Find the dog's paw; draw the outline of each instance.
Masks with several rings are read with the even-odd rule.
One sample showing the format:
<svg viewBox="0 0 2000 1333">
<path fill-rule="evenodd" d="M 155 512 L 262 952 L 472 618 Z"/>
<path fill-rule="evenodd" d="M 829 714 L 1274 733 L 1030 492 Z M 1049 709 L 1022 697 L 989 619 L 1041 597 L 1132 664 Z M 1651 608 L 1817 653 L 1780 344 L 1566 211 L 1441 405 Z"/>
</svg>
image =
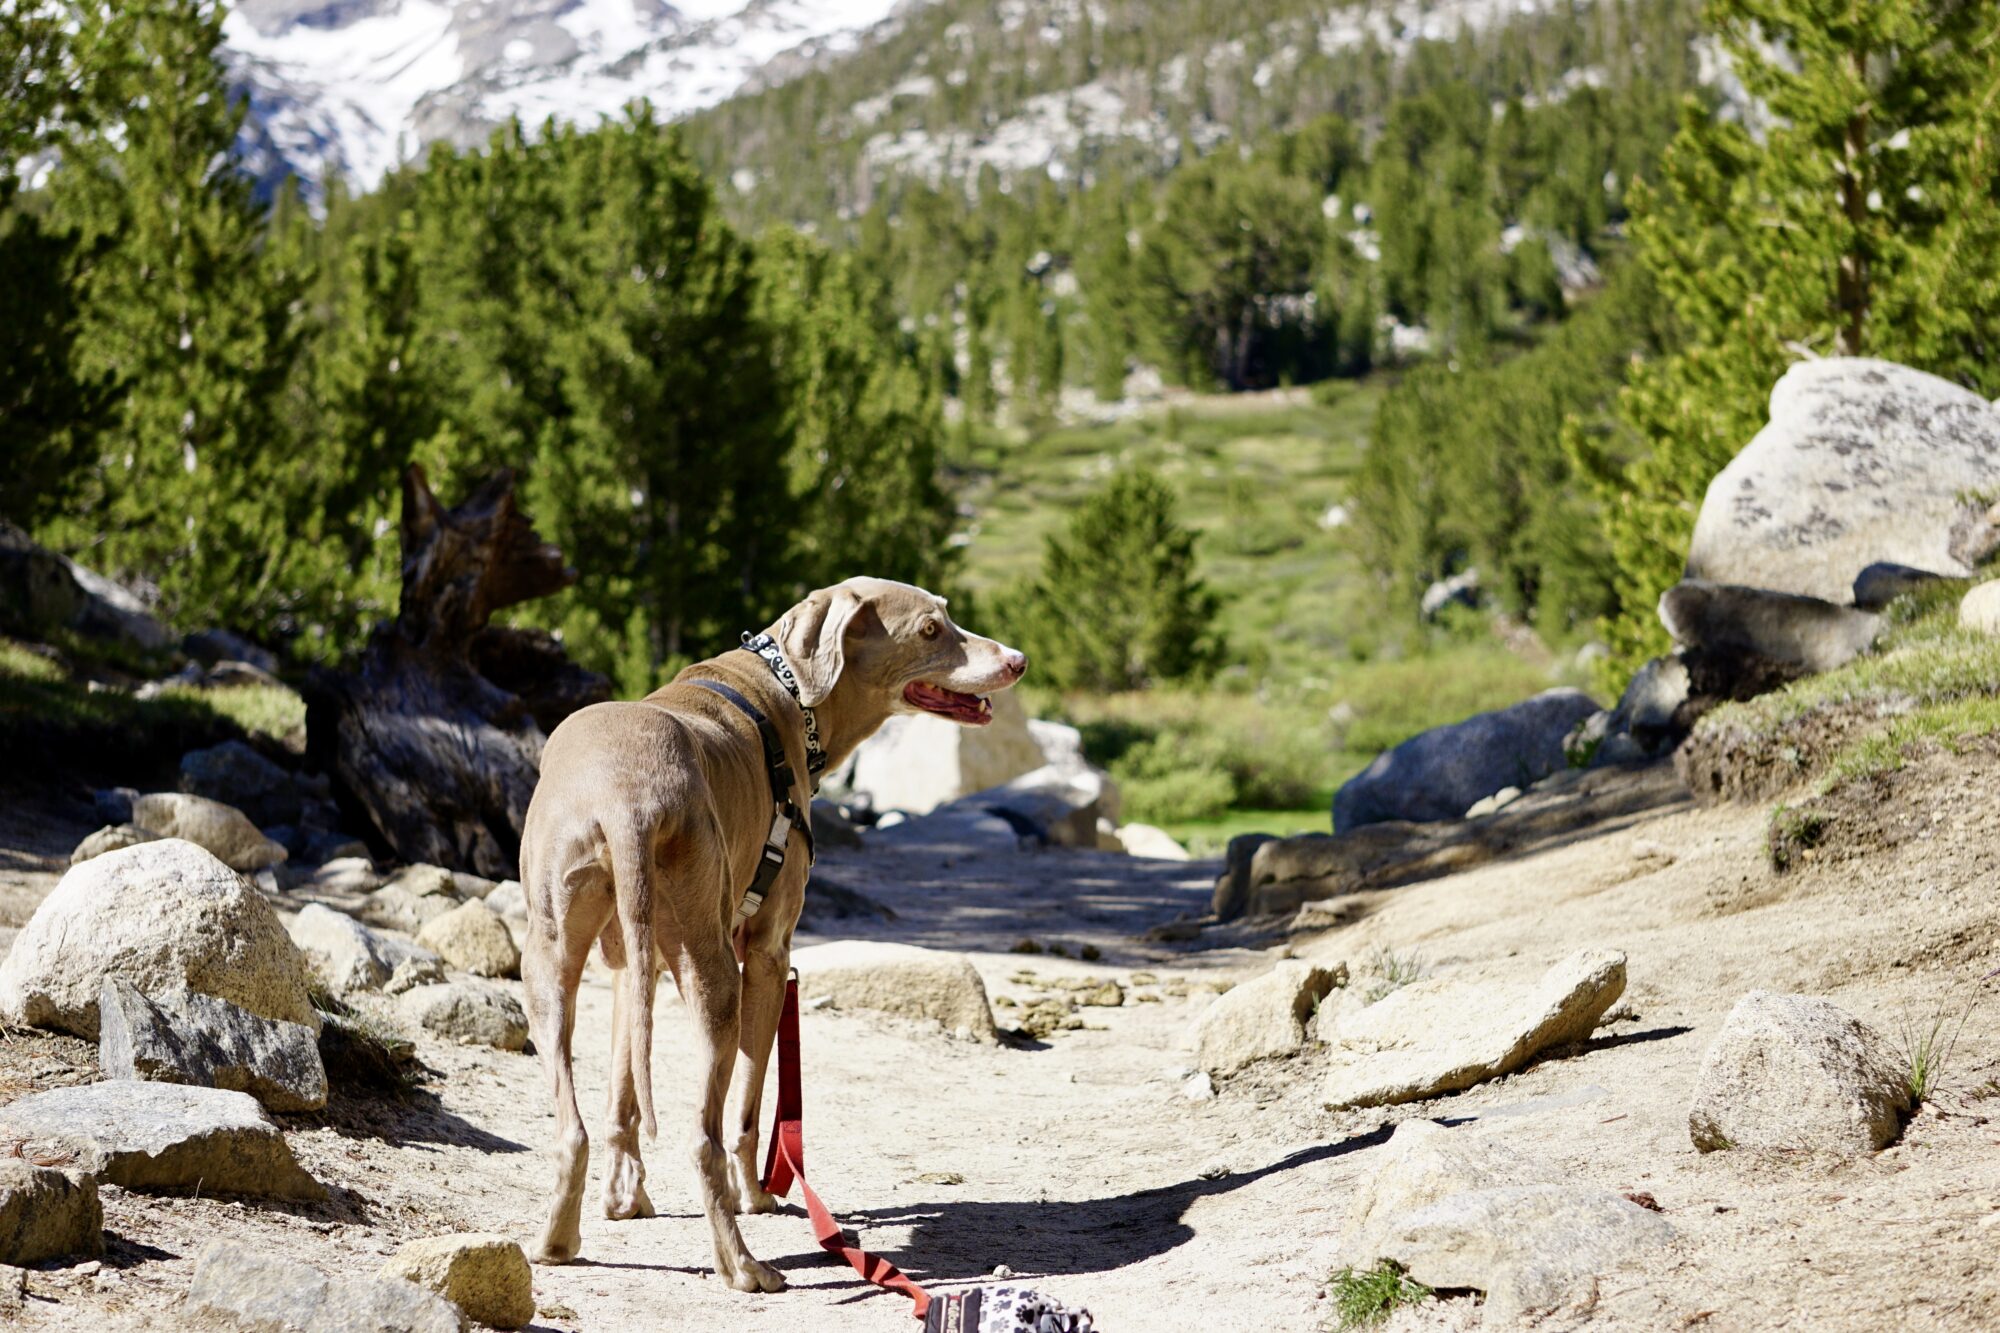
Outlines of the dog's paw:
<svg viewBox="0 0 2000 1333">
<path fill-rule="evenodd" d="M 774 1293 L 785 1289 L 786 1283 L 783 1275 L 777 1269 L 745 1255 L 741 1264 L 733 1271 L 724 1272 L 726 1280 L 733 1289 L 748 1293 Z"/>
<path fill-rule="evenodd" d="M 780 1200 L 757 1184 L 753 1183 L 746 1185 L 739 1185 L 736 1212 L 743 1215 L 772 1213 L 778 1210 Z"/>
<path fill-rule="evenodd" d="M 643 1184 L 637 1184 L 628 1193 L 616 1194 L 607 1190 L 604 1202 L 604 1211 L 607 1219 L 617 1221 L 656 1217 L 657 1213 Z"/>
</svg>

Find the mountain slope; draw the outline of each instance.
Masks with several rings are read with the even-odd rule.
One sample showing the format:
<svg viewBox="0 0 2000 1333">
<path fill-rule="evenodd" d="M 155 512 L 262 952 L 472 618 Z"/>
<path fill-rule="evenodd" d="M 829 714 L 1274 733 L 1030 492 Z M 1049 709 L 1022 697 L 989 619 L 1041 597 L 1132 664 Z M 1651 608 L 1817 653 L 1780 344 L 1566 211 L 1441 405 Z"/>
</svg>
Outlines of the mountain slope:
<svg viewBox="0 0 2000 1333">
<path fill-rule="evenodd" d="M 862 31 L 888 18 L 893 0 L 521 0 L 242 0 L 229 16 L 226 32 L 234 72 L 252 100 L 253 152 L 261 175 L 285 169 L 314 181 L 333 171 L 365 187 L 433 141 L 472 145 L 510 115 L 536 124 L 547 117 L 590 124 L 643 96 L 669 117 L 682 115 L 733 94 L 772 58 L 809 42 L 821 53 L 851 49 Z"/>
</svg>

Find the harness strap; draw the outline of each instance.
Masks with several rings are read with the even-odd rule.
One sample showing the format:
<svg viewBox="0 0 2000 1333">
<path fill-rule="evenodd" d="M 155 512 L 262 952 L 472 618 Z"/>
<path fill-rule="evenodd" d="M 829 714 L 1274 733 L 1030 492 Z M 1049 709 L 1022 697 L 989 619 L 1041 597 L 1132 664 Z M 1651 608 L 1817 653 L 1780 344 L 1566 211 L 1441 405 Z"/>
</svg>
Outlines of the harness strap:
<svg viewBox="0 0 2000 1333">
<path fill-rule="evenodd" d="M 786 864 L 789 834 L 795 829 L 806 841 L 809 867 L 817 858 L 808 818 L 792 800 L 794 778 L 777 729 L 767 716 L 736 689 L 720 681 L 698 678 L 686 682 L 720 695 L 753 721 L 762 742 L 774 813 L 752 882 L 735 912 L 738 925 L 755 914 Z"/>
<path fill-rule="evenodd" d="M 933 1304 L 932 1296 L 888 1261 L 848 1243 L 835 1219 L 805 1178 L 802 1127 L 802 1090 L 800 1054 L 798 981 L 795 973 L 787 982 L 777 1041 L 779 1058 L 778 1105 L 766 1159 L 764 1189 L 783 1198 L 794 1181 L 800 1186 L 817 1241 L 821 1248 L 843 1260 L 867 1282 L 912 1298 L 915 1318 L 923 1319 Z"/>
</svg>

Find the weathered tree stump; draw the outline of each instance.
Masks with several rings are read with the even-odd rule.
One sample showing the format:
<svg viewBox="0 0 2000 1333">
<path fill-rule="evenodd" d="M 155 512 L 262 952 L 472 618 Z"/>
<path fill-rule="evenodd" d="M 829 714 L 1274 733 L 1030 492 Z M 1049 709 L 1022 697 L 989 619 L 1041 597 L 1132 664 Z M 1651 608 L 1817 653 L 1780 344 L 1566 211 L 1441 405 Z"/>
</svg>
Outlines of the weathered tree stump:
<svg viewBox="0 0 2000 1333">
<path fill-rule="evenodd" d="M 397 617 L 373 630 L 355 671 L 318 671 L 308 684 L 308 755 L 333 781 L 336 798 L 348 813 L 365 817 L 373 840 L 404 861 L 432 863 L 500 879 L 516 875 L 520 835 L 546 735 L 569 711 L 610 697 L 609 680 L 571 664 L 552 635 L 487 624 L 501 608 L 558 592 L 577 578 L 557 548 L 542 541 L 515 505 L 511 469 L 491 476 L 455 509 L 442 509 L 419 466 L 404 473 L 401 525 L 402 589 Z"/>
</svg>

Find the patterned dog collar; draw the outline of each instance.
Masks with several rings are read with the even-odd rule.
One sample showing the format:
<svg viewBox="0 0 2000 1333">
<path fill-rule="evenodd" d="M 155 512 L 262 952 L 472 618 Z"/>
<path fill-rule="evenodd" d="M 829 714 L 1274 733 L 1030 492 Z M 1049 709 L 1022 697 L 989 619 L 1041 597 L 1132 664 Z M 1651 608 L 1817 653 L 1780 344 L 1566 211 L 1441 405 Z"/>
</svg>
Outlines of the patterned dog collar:
<svg viewBox="0 0 2000 1333">
<path fill-rule="evenodd" d="M 803 704 L 801 690 L 794 670 L 772 637 L 767 634 L 752 635 L 745 631 L 741 637 L 742 647 L 763 659 L 779 682 L 799 705 L 804 719 L 807 766 L 816 788 L 818 775 L 826 768 L 827 758 L 821 747 L 815 710 Z"/>
</svg>

